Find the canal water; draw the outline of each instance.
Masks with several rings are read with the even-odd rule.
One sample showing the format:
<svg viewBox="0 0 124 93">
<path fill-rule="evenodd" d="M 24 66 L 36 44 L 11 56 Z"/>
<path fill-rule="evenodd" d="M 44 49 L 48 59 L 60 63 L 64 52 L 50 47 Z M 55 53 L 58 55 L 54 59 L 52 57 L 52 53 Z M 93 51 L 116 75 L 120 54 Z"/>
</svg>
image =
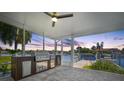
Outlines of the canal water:
<svg viewBox="0 0 124 93">
<path fill-rule="evenodd" d="M 118 57 L 117 58 L 115 61 L 115 63 L 124 68 L 124 55 L 122 55 Z"/>
<path fill-rule="evenodd" d="M 76 57 L 74 58 L 74 62 L 77 62 L 81 60 L 89 60 L 93 61 L 96 60 L 95 56 L 93 55 L 87 55 L 81 54 L 80 57 Z M 62 58 L 62 64 L 65 65 L 69 65 L 71 62 L 71 55 L 69 54 L 64 54 Z"/>
</svg>

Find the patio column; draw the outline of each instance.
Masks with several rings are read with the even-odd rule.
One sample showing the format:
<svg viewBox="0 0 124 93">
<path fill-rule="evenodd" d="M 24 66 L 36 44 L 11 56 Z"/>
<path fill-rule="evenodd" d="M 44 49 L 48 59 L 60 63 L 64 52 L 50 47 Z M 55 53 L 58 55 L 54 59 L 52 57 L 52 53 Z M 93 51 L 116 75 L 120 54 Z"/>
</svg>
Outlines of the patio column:
<svg viewBox="0 0 124 93">
<path fill-rule="evenodd" d="M 57 40 L 55 40 L 55 54 L 56 56 L 57 48 Z"/>
<path fill-rule="evenodd" d="M 23 23 L 23 32 L 22 45 L 22 56 L 25 56 L 25 28 Z"/>
<path fill-rule="evenodd" d="M 61 39 L 61 63 L 63 60 L 62 61 L 63 56 L 63 41 Z"/>
<path fill-rule="evenodd" d="M 70 65 L 73 66 L 74 58 L 74 37 L 72 35 L 71 40 L 71 61 Z"/>
<path fill-rule="evenodd" d="M 44 31 L 43 34 L 43 51 L 45 51 L 45 40 Z"/>
</svg>

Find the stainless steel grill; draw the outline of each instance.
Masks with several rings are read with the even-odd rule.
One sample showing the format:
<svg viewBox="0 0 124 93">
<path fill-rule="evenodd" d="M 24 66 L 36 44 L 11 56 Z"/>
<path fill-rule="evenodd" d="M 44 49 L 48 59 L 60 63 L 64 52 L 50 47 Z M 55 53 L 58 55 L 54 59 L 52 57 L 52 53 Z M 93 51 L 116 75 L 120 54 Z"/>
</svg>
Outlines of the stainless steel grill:
<svg viewBox="0 0 124 93">
<path fill-rule="evenodd" d="M 36 52 L 35 55 L 35 61 L 39 61 L 50 60 L 50 54 L 45 52 L 46 53 L 42 52 Z"/>
</svg>

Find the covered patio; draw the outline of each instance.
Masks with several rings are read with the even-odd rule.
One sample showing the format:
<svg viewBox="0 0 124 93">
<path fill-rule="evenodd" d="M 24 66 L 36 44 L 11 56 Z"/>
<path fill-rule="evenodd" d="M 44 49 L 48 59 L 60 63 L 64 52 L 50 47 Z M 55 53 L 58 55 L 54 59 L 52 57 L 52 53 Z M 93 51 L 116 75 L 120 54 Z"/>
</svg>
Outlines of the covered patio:
<svg viewBox="0 0 124 93">
<path fill-rule="evenodd" d="M 57 15 L 73 14 L 73 16 L 71 17 L 60 19 L 55 22 L 55 27 L 52 27 L 52 18 L 47 15 L 43 12 L 34 12 L 36 13 L 30 12 L 26 13 L 20 12 L 11 12 L 5 13 L 7 12 L 2 13 L 1 11 L 0 16 L 0 21 L 13 25 L 19 28 L 22 28 L 24 33 L 25 33 L 25 30 L 33 32 L 43 36 L 43 51 L 45 51 L 45 37 L 48 37 L 54 40 L 55 42 L 55 53 L 57 50 L 57 41 L 61 41 L 61 54 L 63 54 L 63 42 L 62 44 L 63 39 L 70 38 L 71 40 L 71 53 L 72 57 L 71 59 L 73 63 L 74 61 L 74 38 L 76 37 L 90 35 L 102 33 L 108 32 L 115 31 L 119 30 L 124 29 L 124 13 L 122 12 L 98 12 L 72 12 L 74 13 L 68 12 L 58 12 Z M 25 53 L 25 34 L 23 34 L 23 41 L 22 46 L 23 56 Z"/>
<path fill-rule="evenodd" d="M 58 55 L 56 54 L 57 50 L 57 41 L 61 41 L 61 57 L 63 54 L 63 39 L 70 38 L 71 40 L 71 61 L 69 65 L 67 66 L 59 66 L 50 70 L 31 76 L 21 80 L 29 80 L 27 81 L 34 80 L 79 80 L 124 80 L 124 75 L 115 74 L 107 72 L 98 71 L 88 70 L 84 70 L 76 68 L 73 68 L 74 58 L 75 53 L 74 52 L 74 38 L 76 37 L 89 35 L 102 33 L 114 31 L 124 29 L 124 13 L 113 13 L 115 12 L 108 13 L 102 12 L 104 13 L 86 12 L 75 12 L 73 13 L 73 17 L 61 19 L 57 21 L 55 27 L 52 27 L 51 24 L 51 18 L 44 13 L 43 12 L 39 13 L 35 12 L 29 13 L 31 12 L 25 13 L 22 12 L 18 13 L 14 12 L 8 13 L 2 13 L 1 11 L 0 16 L 0 21 L 7 23 L 23 29 L 23 38 L 22 49 L 23 53 L 22 56 L 25 57 L 26 57 L 25 52 L 25 32 L 26 30 L 37 33 L 38 34 L 43 36 L 43 51 L 45 51 L 45 37 L 48 37 L 54 40 L 55 40 L 55 55 Z M 64 12 L 63 12 L 61 13 L 57 13 L 60 15 L 69 14 Z"/>
</svg>

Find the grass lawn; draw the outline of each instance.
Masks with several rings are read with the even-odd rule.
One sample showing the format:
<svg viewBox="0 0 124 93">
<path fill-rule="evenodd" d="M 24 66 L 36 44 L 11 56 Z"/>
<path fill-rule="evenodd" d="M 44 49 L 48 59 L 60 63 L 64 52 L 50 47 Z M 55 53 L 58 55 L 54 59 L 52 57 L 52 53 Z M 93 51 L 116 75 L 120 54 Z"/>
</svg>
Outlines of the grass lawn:
<svg viewBox="0 0 124 93">
<path fill-rule="evenodd" d="M 108 60 L 99 60 L 97 61 L 91 65 L 89 66 L 85 66 L 82 68 L 87 69 L 98 70 L 111 72 L 120 74 L 124 74 L 124 68 L 121 67 L 115 64 Z"/>
<path fill-rule="evenodd" d="M 11 57 L 9 56 L 0 56 L 0 64 L 6 62 L 11 62 Z M 11 64 L 7 66 L 9 67 L 6 69 L 10 70 L 11 68 Z"/>
</svg>

